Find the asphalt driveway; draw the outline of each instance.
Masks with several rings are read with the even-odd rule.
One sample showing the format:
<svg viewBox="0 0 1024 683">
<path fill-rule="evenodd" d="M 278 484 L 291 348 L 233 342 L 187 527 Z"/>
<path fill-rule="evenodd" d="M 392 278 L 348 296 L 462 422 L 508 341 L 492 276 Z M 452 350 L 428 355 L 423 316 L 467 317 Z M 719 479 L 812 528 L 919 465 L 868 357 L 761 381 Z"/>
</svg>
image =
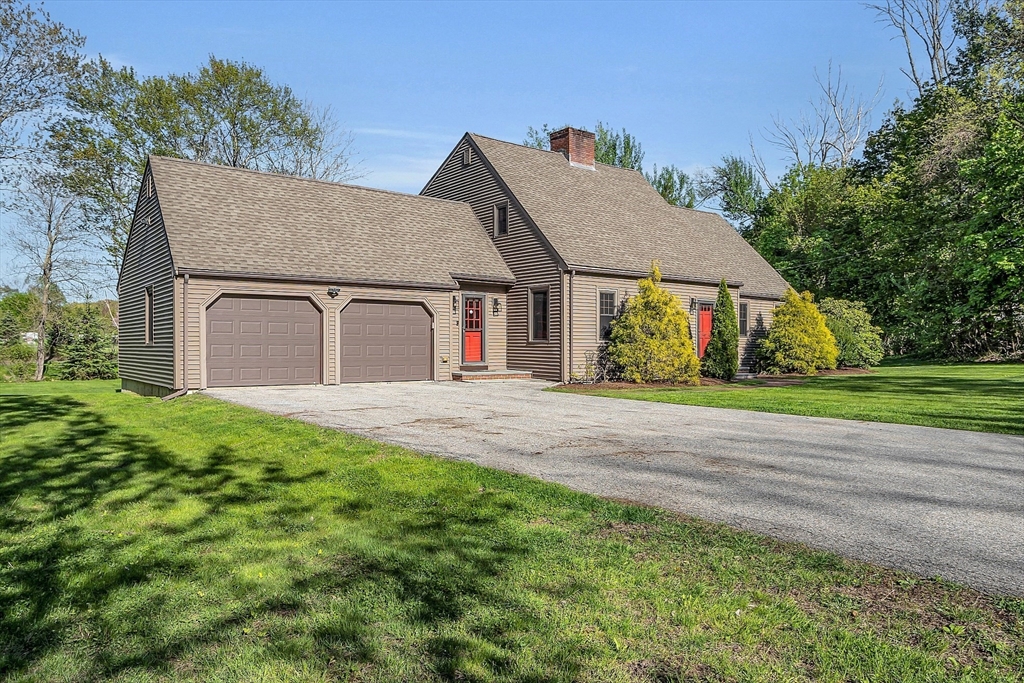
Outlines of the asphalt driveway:
<svg viewBox="0 0 1024 683">
<path fill-rule="evenodd" d="M 1024 595 L 1024 437 L 656 403 L 547 392 L 543 382 L 434 383 L 424 382 L 313 387 L 269 387 L 208 390 L 211 396 L 425 452 L 555 481 L 580 491 L 649 504 L 929 576 L 937 575 L 988 591 Z"/>
</svg>

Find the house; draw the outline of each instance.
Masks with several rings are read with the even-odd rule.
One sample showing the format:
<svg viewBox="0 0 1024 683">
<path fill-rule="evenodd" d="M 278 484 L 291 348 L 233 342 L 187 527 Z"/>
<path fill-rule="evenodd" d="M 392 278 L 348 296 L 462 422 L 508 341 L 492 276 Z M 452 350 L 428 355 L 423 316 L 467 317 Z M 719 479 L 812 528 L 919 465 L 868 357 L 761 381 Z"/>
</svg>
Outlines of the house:
<svg viewBox="0 0 1024 683">
<path fill-rule="evenodd" d="M 217 386 L 303 384 L 534 376 L 562 382 L 587 373 L 606 337 L 610 323 L 655 258 L 660 261 L 664 284 L 689 307 L 699 354 L 707 343 L 719 280 L 727 279 L 740 319 L 743 365 L 749 364 L 755 339 L 770 325 L 772 310 L 787 288 L 786 282 L 717 214 L 671 207 L 638 172 L 594 163 L 594 134 L 570 128 L 552 134 L 550 152 L 466 133 L 419 196 L 151 156 L 145 172 L 119 278 L 121 375 L 123 388 L 149 396 Z"/>
<path fill-rule="evenodd" d="M 146 167 L 118 283 L 120 302 L 120 372 L 124 389 L 147 395 L 166 395 L 177 390 L 239 385 L 306 384 L 457 378 L 464 368 L 486 370 L 498 377 L 505 368 L 506 294 L 515 280 L 468 205 L 463 203 L 153 156 Z"/>
<path fill-rule="evenodd" d="M 608 335 L 609 325 L 624 300 L 637 292 L 636 280 L 647 275 L 653 259 L 659 260 L 665 286 L 688 306 L 697 352 L 702 356 L 711 332 L 712 313 L 720 280 L 726 279 L 739 317 L 742 368 L 751 364 L 756 339 L 770 326 L 773 310 L 789 285 L 719 214 L 670 206 L 638 171 L 595 163 L 594 134 L 569 127 L 550 134 L 551 152 L 466 133 L 422 191 L 422 195 L 468 202 L 515 277 L 515 285 L 508 291 L 507 354 L 509 366 L 531 370 L 536 377 L 558 381 L 584 375 Z"/>
</svg>

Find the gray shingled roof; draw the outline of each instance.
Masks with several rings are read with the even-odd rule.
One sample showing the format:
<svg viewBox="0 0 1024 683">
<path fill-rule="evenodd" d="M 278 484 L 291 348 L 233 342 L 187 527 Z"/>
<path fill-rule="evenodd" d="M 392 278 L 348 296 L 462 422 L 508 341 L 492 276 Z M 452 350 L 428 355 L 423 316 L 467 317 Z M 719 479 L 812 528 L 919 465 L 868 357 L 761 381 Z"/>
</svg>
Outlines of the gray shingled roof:
<svg viewBox="0 0 1024 683">
<path fill-rule="evenodd" d="M 467 203 L 418 196 L 153 156 L 150 163 L 174 263 L 178 271 L 215 271 L 229 273 L 345 281 L 363 281 L 455 286 L 452 274 L 492 281 L 515 280 Z"/>
<path fill-rule="evenodd" d="M 743 282 L 743 294 L 780 297 L 789 285 L 722 217 L 714 213 L 670 206 L 637 171 L 597 164 L 594 170 L 570 166 L 564 155 L 469 134 L 471 138 L 567 265 L 571 268 L 647 273 L 652 259 L 660 260 L 663 275 L 671 278 Z"/>
</svg>

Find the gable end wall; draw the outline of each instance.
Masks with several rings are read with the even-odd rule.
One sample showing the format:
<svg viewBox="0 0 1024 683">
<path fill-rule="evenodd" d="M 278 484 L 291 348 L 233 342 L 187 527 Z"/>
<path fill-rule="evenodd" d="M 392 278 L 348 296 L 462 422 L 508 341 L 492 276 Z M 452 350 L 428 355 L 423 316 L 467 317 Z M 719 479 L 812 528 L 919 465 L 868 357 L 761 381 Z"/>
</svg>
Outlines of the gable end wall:
<svg viewBox="0 0 1024 683">
<path fill-rule="evenodd" d="M 508 293 L 507 330 L 507 367 L 512 370 L 531 370 L 535 377 L 556 381 L 561 380 L 562 294 L 559 264 L 549 249 L 482 160 L 467 138 L 463 139 L 423 190 L 423 195 L 469 203 L 481 224 L 516 278 L 516 283 Z M 531 287 L 545 287 L 549 288 L 549 342 L 529 342 L 528 298 Z M 494 237 L 493 232 L 493 207 L 499 202 L 508 202 L 508 236 Z M 470 165 L 463 165 L 463 151 L 470 147 Z"/>
<path fill-rule="evenodd" d="M 168 393 L 175 388 L 175 283 L 172 260 L 155 187 L 151 197 L 147 191 L 151 175 L 147 169 L 130 231 L 118 286 L 119 308 L 119 369 L 125 388 L 142 393 Z M 145 288 L 152 286 L 154 293 L 154 341 L 149 346 L 145 342 Z"/>
</svg>

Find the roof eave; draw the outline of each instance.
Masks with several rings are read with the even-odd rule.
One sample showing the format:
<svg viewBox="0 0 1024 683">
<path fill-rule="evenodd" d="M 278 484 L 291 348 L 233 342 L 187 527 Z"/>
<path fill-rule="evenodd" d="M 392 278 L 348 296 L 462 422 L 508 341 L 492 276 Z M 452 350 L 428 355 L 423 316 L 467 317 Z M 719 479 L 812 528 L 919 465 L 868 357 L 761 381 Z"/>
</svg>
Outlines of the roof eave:
<svg viewBox="0 0 1024 683">
<path fill-rule="evenodd" d="M 447 283 L 414 281 L 390 280 L 287 274 L 255 273 L 250 272 L 187 268 L 179 268 L 179 274 L 187 274 L 193 277 L 204 277 L 222 279 L 245 279 L 267 281 L 279 281 L 322 284 L 342 286 L 399 287 L 407 289 L 419 289 L 449 291 L 458 289 L 458 284 L 453 280 Z"/>
<path fill-rule="evenodd" d="M 643 278 L 648 277 L 650 273 L 645 271 L 618 269 L 572 264 L 568 264 L 567 269 L 577 273 L 636 278 Z M 674 282 L 710 285 L 716 286 L 720 283 L 721 279 L 695 277 L 662 272 L 662 280 Z M 733 288 L 739 288 L 744 285 L 743 281 L 725 279 L 727 286 Z"/>
</svg>

